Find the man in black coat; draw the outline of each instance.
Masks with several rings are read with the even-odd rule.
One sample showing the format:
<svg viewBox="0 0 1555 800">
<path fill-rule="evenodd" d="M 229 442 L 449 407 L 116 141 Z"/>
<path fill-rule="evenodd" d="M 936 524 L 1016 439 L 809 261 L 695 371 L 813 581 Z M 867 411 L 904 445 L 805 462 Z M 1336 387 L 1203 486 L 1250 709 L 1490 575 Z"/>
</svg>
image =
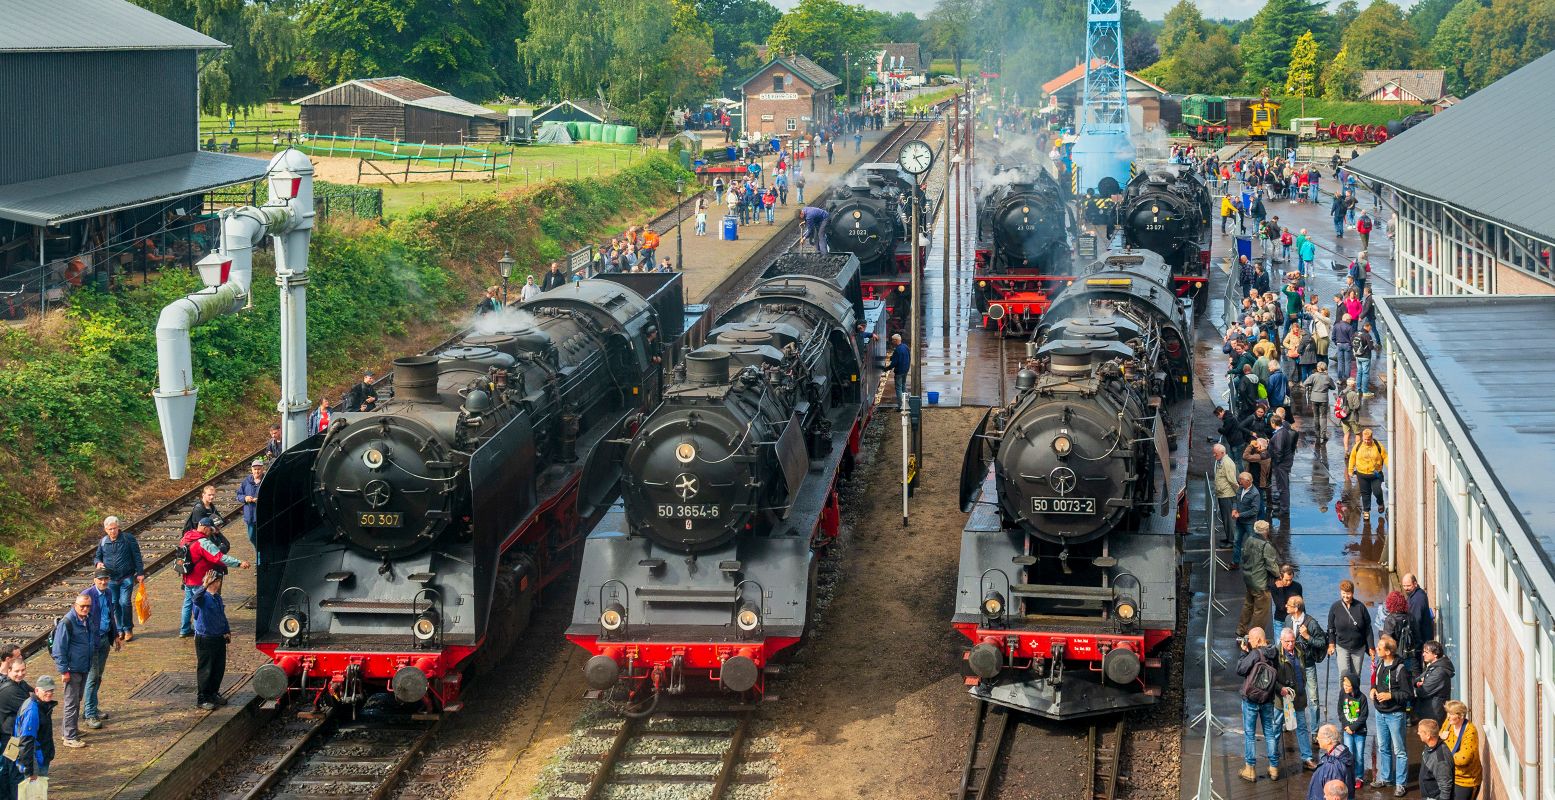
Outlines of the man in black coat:
<svg viewBox="0 0 1555 800">
<path fill-rule="evenodd" d="M 346 395 L 344 411 L 361 412 L 374 410 L 377 399 L 376 391 L 373 387 L 373 374 L 367 370 L 360 382 L 352 387 Z"/>
<path fill-rule="evenodd" d="M 1424 667 L 1415 679 L 1414 712 L 1419 719 L 1441 721 L 1445 718 L 1445 704 L 1452 696 L 1452 682 L 1455 672 L 1455 667 L 1445 652 L 1440 642 L 1433 640 L 1423 644 L 1421 657 Z"/>
<path fill-rule="evenodd" d="M 1417 726 L 1417 735 L 1424 746 L 1421 754 L 1420 789 L 1422 800 L 1451 800 L 1454 792 L 1454 764 L 1453 753 L 1443 743 L 1439 736 L 1440 724 L 1436 719 L 1422 719 Z M 1395 794 L 1400 797 L 1404 796 L 1402 784 Z"/>
<path fill-rule="evenodd" d="M 1333 604 L 1329 612 L 1327 627 L 1330 655 L 1338 655 L 1340 673 L 1363 674 L 1361 668 L 1364 656 L 1373 656 L 1375 646 L 1375 633 L 1369 611 L 1365 604 L 1354 599 L 1354 583 L 1347 579 L 1340 582 L 1340 600 Z"/>
<path fill-rule="evenodd" d="M 1239 421 L 1239 425 L 1251 436 L 1266 439 L 1272 436 L 1273 430 L 1266 404 L 1255 403 L 1250 412 Z"/>
<path fill-rule="evenodd" d="M 1228 453 L 1235 455 L 1245 448 L 1248 440 L 1249 432 L 1241 426 L 1240 422 L 1235 415 L 1223 407 L 1217 406 L 1214 413 L 1220 422 L 1217 432 Z"/>
<path fill-rule="evenodd" d="M 566 285 L 567 281 L 567 275 L 562 271 L 560 261 L 553 261 L 550 266 L 549 270 L 545 275 L 541 285 L 542 291 L 546 291 Z"/>
<path fill-rule="evenodd" d="M 1290 510 L 1290 484 L 1294 458 L 1299 440 L 1299 435 L 1292 425 L 1279 415 L 1274 415 L 1274 430 L 1270 437 L 1270 453 L 1272 464 L 1271 516 L 1288 514 Z"/>
</svg>

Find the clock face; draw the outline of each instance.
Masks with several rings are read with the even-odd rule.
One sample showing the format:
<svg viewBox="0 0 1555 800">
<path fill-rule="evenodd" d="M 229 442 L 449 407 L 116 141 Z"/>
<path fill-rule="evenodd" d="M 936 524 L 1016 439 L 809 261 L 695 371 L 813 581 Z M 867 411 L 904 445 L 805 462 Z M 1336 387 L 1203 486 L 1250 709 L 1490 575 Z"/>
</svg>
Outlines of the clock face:
<svg viewBox="0 0 1555 800">
<path fill-rule="evenodd" d="M 927 143 L 921 140 L 914 140 L 905 144 L 900 151 L 898 159 L 899 165 L 906 171 L 915 175 L 920 175 L 926 173 L 932 165 L 934 158 L 933 150 Z"/>
</svg>

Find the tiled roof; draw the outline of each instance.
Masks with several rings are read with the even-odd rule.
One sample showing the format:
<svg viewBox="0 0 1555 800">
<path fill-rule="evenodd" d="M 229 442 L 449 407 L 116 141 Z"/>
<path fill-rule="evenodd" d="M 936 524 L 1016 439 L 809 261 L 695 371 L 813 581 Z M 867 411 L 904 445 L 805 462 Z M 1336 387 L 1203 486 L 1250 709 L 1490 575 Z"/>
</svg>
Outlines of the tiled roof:
<svg viewBox="0 0 1555 800">
<path fill-rule="evenodd" d="M 358 79 L 321 90 L 292 102 L 298 104 L 325 95 L 347 85 L 356 85 L 375 93 L 408 105 L 464 116 L 474 116 L 501 119 L 502 115 L 489 109 L 454 96 L 442 90 L 411 79 L 399 76 Z"/>
<path fill-rule="evenodd" d="M 1371 70 L 1363 71 L 1360 81 L 1360 96 L 1365 97 L 1391 83 L 1398 85 L 1402 90 L 1423 103 L 1430 103 L 1445 95 L 1445 70 Z"/>
</svg>

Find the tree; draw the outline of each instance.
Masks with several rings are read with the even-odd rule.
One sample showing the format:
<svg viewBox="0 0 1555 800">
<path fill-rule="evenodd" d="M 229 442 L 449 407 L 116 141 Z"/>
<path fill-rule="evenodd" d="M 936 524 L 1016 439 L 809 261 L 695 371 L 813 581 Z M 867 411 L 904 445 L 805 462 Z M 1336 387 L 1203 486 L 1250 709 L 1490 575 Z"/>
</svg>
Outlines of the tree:
<svg viewBox="0 0 1555 800">
<path fill-rule="evenodd" d="M 1470 90 L 1467 73 L 1467 66 L 1470 56 L 1470 23 L 1476 13 L 1484 7 L 1481 0 L 1459 0 L 1438 24 L 1428 49 L 1430 61 L 1445 72 L 1445 90 L 1458 96 L 1466 95 Z"/>
<path fill-rule="evenodd" d="M 1345 31 L 1343 45 L 1359 69 L 1402 69 L 1411 66 L 1416 43 L 1415 30 L 1405 21 L 1402 9 L 1387 0 L 1374 0 Z"/>
<path fill-rule="evenodd" d="M 1133 33 L 1125 33 L 1124 42 L 1124 62 L 1128 70 L 1136 72 L 1149 67 L 1159 60 L 1160 54 L 1155 37 L 1147 31 L 1137 31 Z"/>
<path fill-rule="evenodd" d="M 1358 92 L 1361 71 L 1350 58 L 1346 49 L 1341 49 L 1323 73 L 1323 98 L 1329 100 L 1352 100 Z"/>
<path fill-rule="evenodd" d="M 1529 62 L 1555 49 L 1555 0 L 1495 0 L 1492 4 L 1475 12 L 1469 23 L 1469 58 L 1465 68 L 1470 91 L 1481 89 Z"/>
<path fill-rule="evenodd" d="M 200 97 L 202 109 L 208 113 L 236 113 L 260 105 L 275 95 L 282 80 L 297 72 L 296 60 L 300 47 L 300 31 L 287 3 L 268 0 L 134 0 L 138 5 L 228 44 L 228 49 L 200 53 Z"/>
<path fill-rule="evenodd" d="M 1234 91 L 1239 85 L 1243 76 L 1243 67 L 1238 50 L 1231 42 L 1227 30 L 1217 27 L 1205 40 L 1191 37 L 1180 45 L 1177 55 L 1171 59 L 1171 68 L 1161 86 L 1175 93 L 1193 93 L 1224 94 Z"/>
<path fill-rule="evenodd" d="M 520 59 L 536 83 L 557 98 L 592 99 L 598 97 L 606 80 L 606 71 L 612 55 L 608 45 L 613 17 L 607 9 L 607 0 L 530 0 L 525 16 L 529 28 L 528 35 L 518 42 L 517 51 Z M 367 0 L 372 3 L 386 0 Z"/>
<path fill-rule="evenodd" d="M 1290 55 L 1298 39 L 1305 33 L 1324 30 L 1326 21 L 1322 13 L 1323 3 L 1306 0 L 1269 0 L 1253 18 L 1250 29 L 1242 38 L 1240 56 L 1245 67 L 1247 88 L 1255 92 L 1262 88 L 1283 86 L 1288 75 Z"/>
<path fill-rule="evenodd" d="M 1407 12 L 1407 21 L 1413 28 L 1418 42 L 1427 43 L 1432 40 L 1439 25 L 1446 15 L 1456 4 L 1456 0 L 1420 0 Z"/>
<path fill-rule="evenodd" d="M 855 55 L 863 53 L 876 41 L 876 30 L 862 6 L 845 4 L 837 0 L 801 0 L 794 8 L 782 16 L 774 26 L 767 45 L 777 53 L 791 53 L 804 55 L 824 67 L 840 74 L 843 70 L 844 53 Z"/>
<path fill-rule="evenodd" d="M 1335 7 L 1331 15 L 1332 26 L 1340 38 L 1354 20 L 1359 16 L 1360 8 L 1357 0 L 1344 0 L 1339 5 Z"/>
<path fill-rule="evenodd" d="M 1300 97 L 1313 97 L 1317 82 L 1318 45 L 1311 31 L 1307 31 L 1298 39 L 1291 52 L 1288 64 L 1287 77 L 1284 83 L 1284 94 Z"/>
<path fill-rule="evenodd" d="M 782 12 L 766 0 L 697 0 L 697 15 L 711 27 L 714 56 L 724 65 L 729 79 L 738 80 L 749 76 L 739 66 L 745 45 L 765 43 Z"/>
<path fill-rule="evenodd" d="M 1171 58 L 1191 38 L 1196 38 L 1201 41 L 1210 34 L 1210 26 L 1205 21 L 1199 9 L 1192 0 L 1180 0 L 1166 12 L 1157 41 L 1160 54 L 1164 58 Z"/>
<path fill-rule="evenodd" d="M 960 77 L 963 71 L 963 57 L 973 45 L 973 21 L 975 10 L 973 0 L 939 0 L 929 18 L 929 32 L 936 53 L 948 54 L 953 61 L 956 75 Z"/>
</svg>

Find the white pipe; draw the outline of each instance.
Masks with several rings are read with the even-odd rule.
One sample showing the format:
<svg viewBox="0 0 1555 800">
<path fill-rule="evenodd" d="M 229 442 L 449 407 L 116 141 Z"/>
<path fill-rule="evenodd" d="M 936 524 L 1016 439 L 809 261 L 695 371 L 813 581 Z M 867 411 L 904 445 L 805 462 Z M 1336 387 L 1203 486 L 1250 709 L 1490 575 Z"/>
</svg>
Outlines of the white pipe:
<svg viewBox="0 0 1555 800">
<path fill-rule="evenodd" d="M 1540 743 L 1539 736 L 1539 697 L 1536 677 L 1538 668 L 1535 638 L 1539 633 L 1527 586 L 1522 584 L 1519 588 L 1521 627 L 1520 636 L 1523 654 L 1522 663 L 1523 680 L 1522 711 L 1523 730 L 1518 751 L 1521 763 L 1522 777 L 1521 784 L 1523 797 L 1539 797 L 1538 776 Z"/>
<path fill-rule="evenodd" d="M 282 307 L 283 410 L 287 412 L 287 447 L 301 439 L 291 435 L 293 421 L 299 434 L 307 425 L 305 324 L 288 320 L 288 311 L 302 312 L 305 306 L 300 297 L 306 284 L 307 250 L 313 224 L 312 167 L 306 156 L 291 148 L 275 156 L 269 164 L 270 200 L 263 206 L 222 211 L 220 250 L 201 260 L 202 276 L 208 287 L 167 305 L 160 315 L 157 330 L 159 386 L 153 393 L 172 480 L 184 477 L 198 391 L 193 382 L 190 332 L 194 327 L 234 311 L 250 296 L 252 281 L 252 249 L 268 231 L 276 240 L 277 282 L 283 286 Z M 291 412 L 300 395 L 301 415 L 297 420 Z M 286 380 L 300 369 L 301 379 Z"/>
</svg>

